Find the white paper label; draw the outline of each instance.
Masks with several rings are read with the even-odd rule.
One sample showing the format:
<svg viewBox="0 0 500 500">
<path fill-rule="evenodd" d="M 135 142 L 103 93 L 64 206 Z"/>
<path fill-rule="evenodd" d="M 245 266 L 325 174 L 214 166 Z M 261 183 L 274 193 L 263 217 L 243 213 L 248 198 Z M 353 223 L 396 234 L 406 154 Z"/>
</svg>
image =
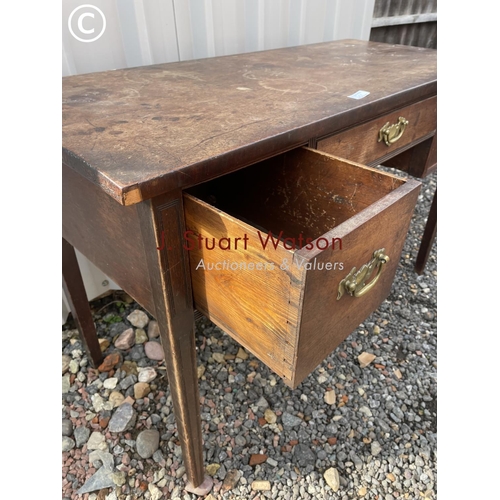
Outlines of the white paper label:
<svg viewBox="0 0 500 500">
<path fill-rule="evenodd" d="M 347 97 L 354 99 L 361 99 L 365 97 L 370 94 L 370 92 L 361 90 L 358 90 L 358 91 Z"/>
</svg>

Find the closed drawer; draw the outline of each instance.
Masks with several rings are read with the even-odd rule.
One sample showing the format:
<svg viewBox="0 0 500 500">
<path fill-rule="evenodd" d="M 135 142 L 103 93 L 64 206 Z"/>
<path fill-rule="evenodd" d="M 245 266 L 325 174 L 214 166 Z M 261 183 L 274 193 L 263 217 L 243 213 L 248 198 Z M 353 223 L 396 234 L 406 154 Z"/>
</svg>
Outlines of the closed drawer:
<svg viewBox="0 0 500 500">
<path fill-rule="evenodd" d="M 436 130 L 437 116 L 437 98 L 433 97 L 406 107 L 379 118 L 324 139 L 317 141 L 317 149 L 326 152 L 364 164 L 375 164 L 393 156 L 434 135 Z M 395 125 L 389 132 L 389 145 L 385 143 L 384 134 L 380 135 L 380 131 L 386 126 Z M 408 122 L 404 129 L 400 122 L 400 117 Z"/>
<path fill-rule="evenodd" d="M 307 148 L 300 148 L 193 188 L 184 194 L 186 228 L 184 247 L 189 251 L 195 305 L 198 309 L 280 375 L 289 386 L 294 388 L 386 298 L 390 290 L 420 185 L 417 181 L 403 179 Z M 345 279 L 354 267 L 359 281 L 356 289 L 354 275 L 348 281 L 352 284 L 346 288 Z"/>
</svg>

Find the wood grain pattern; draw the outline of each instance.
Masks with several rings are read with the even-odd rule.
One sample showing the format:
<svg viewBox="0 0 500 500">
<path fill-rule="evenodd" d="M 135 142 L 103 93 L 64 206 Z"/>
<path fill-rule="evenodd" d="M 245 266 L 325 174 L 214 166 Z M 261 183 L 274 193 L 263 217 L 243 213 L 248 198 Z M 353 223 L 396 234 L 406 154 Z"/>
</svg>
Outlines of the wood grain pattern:
<svg viewBox="0 0 500 500">
<path fill-rule="evenodd" d="M 201 423 L 197 377 L 197 359 L 194 328 L 194 315 L 188 257 L 182 246 L 182 236 L 185 230 L 183 217 L 182 192 L 176 191 L 136 205 L 145 249 L 153 250 L 145 253 L 162 345 L 165 355 L 167 374 L 171 392 L 179 437 L 188 479 L 195 487 L 199 486 L 205 478 L 203 460 Z M 161 246 L 162 232 L 165 232 L 165 249 L 158 251 Z"/>
<path fill-rule="evenodd" d="M 325 136 L 436 94 L 436 53 L 432 50 L 352 40 L 330 42 L 254 53 L 66 77 L 63 81 L 63 161 L 123 205 L 133 204 L 171 190 L 194 185 L 273 156 L 306 143 L 312 138 Z M 347 97 L 359 90 L 366 90 L 371 93 L 360 101 Z"/>
<path fill-rule="evenodd" d="M 207 202 L 190 194 L 184 194 L 186 227 L 194 233 L 208 239 L 210 248 L 196 246 L 189 251 L 195 304 L 197 308 L 274 370 L 293 388 L 343 339 L 378 306 L 390 288 L 419 187 L 417 181 L 405 181 L 394 176 L 310 149 L 301 148 L 282 156 L 209 183 L 190 192 L 206 197 Z M 336 304 L 338 283 L 354 265 L 359 266 L 368 261 L 373 251 L 385 246 L 393 259 L 381 283 L 355 315 L 348 311 L 349 300 Z M 297 237 L 300 232 L 316 238 L 323 237 L 330 241 L 336 236 L 347 237 L 348 246 L 342 241 L 343 250 L 329 248 L 325 250 L 293 249 L 283 240 L 274 247 L 263 248 L 262 242 L 269 230 L 278 235 L 280 225 L 290 219 L 292 206 L 298 211 L 293 214 L 294 225 L 287 228 L 297 233 L 284 233 L 288 237 Z M 305 264 L 312 261 L 336 263 L 344 260 L 345 270 L 316 271 L 306 270 Z M 249 269 L 248 263 L 273 263 L 268 271 Z M 223 266 L 223 262 L 236 263 L 236 269 L 209 269 L 209 264 Z M 232 246 L 225 251 L 217 246 L 221 238 L 230 238 Z M 334 322 L 339 324 L 328 333 L 320 326 L 324 322 L 328 330 Z M 389 206 L 399 218 L 386 215 Z M 241 245 L 244 236 L 248 236 L 246 248 Z M 251 199 L 256 210 L 251 214 Z M 288 266 L 286 270 L 282 265 L 285 258 Z"/>
<path fill-rule="evenodd" d="M 425 138 L 435 134 L 437 123 L 437 98 L 433 97 L 423 101 L 413 104 L 361 125 L 352 128 L 328 138 L 318 141 L 317 149 L 364 164 L 382 163 L 385 158 L 399 153 Z M 397 123 L 400 116 L 406 118 L 409 122 L 401 138 L 389 147 L 383 142 L 378 142 L 379 130 L 388 122 L 392 124 Z"/>
<path fill-rule="evenodd" d="M 154 306 L 146 261 L 146 250 L 142 244 L 140 224 L 135 207 L 122 207 L 95 185 L 67 166 L 63 164 L 62 177 L 62 227 L 63 237 L 130 295 L 149 312 L 155 316 Z"/>
<path fill-rule="evenodd" d="M 202 312 L 286 380 L 291 380 L 294 357 L 294 348 L 290 343 L 296 334 L 297 323 L 289 309 L 298 307 L 298 297 L 303 274 L 293 269 L 289 272 L 279 270 L 284 259 L 291 263 L 294 253 L 281 245 L 264 250 L 256 228 L 233 217 L 190 195 L 184 194 L 186 228 L 207 238 L 216 238 L 216 242 L 224 238 L 248 237 L 247 250 L 241 244 L 231 250 L 222 250 L 216 245 L 214 250 L 196 247 L 190 251 L 191 272 L 195 307 Z M 218 265 L 219 269 L 209 270 L 199 266 L 202 261 L 207 268 Z M 261 270 L 250 269 L 250 263 L 263 266 Z M 236 270 L 229 268 L 232 263 L 236 264 Z M 224 270 L 224 261 L 228 268 Z"/>
</svg>

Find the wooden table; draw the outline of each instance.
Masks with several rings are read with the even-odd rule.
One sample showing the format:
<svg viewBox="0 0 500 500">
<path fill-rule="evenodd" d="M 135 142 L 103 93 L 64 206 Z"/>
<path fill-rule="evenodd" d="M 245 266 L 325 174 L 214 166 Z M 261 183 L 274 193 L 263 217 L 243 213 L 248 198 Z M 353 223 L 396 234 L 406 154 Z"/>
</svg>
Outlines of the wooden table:
<svg viewBox="0 0 500 500">
<path fill-rule="evenodd" d="M 67 77 L 63 84 L 63 280 L 78 327 L 94 367 L 102 358 L 73 247 L 78 249 L 158 320 L 179 437 L 191 490 L 204 482 L 205 491 L 210 485 L 204 474 L 194 331 L 192 285 L 188 253 L 182 244 L 185 227 L 183 194 L 186 189 L 303 146 L 317 148 L 360 163 L 374 165 L 390 159 L 396 167 L 422 174 L 430 166 L 435 140 L 436 53 L 432 50 L 351 40 L 347 40 L 284 49 Z M 400 141 L 388 146 L 376 138 L 386 120 L 395 125 L 391 135 L 401 135 Z M 409 216 L 419 187 L 410 180 L 405 188 Z M 411 115 L 407 131 L 397 122 L 402 110 Z M 163 235 L 166 247 L 158 252 Z"/>
</svg>

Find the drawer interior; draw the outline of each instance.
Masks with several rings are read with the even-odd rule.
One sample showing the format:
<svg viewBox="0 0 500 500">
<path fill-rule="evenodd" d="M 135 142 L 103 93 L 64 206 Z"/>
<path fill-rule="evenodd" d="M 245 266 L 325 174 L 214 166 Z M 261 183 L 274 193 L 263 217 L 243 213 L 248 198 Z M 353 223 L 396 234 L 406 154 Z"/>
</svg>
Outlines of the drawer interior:
<svg viewBox="0 0 500 500">
<path fill-rule="evenodd" d="M 295 387 L 335 348 L 382 302 L 389 292 L 420 184 L 415 181 L 403 179 L 308 148 L 299 148 L 190 189 L 184 196 L 185 227 L 200 241 L 189 249 L 193 295 L 196 308 L 270 367 L 291 387 Z M 384 249 L 388 258 L 374 291 L 359 299 L 347 294 L 339 301 L 339 285 L 349 271 L 368 263 L 377 249 Z M 245 244 L 236 245 L 236 240 L 244 236 Z"/>
<path fill-rule="evenodd" d="M 299 148 L 187 190 L 189 193 L 222 211 L 282 240 L 286 238 L 296 238 L 300 233 L 304 239 L 316 239 L 371 205 L 403 184 L 404 180 L 370 168 L 359 165 L 306 148 Z M 300 248 L 300 242 L 296 240 L 296 249 Z"/>
</svg>

